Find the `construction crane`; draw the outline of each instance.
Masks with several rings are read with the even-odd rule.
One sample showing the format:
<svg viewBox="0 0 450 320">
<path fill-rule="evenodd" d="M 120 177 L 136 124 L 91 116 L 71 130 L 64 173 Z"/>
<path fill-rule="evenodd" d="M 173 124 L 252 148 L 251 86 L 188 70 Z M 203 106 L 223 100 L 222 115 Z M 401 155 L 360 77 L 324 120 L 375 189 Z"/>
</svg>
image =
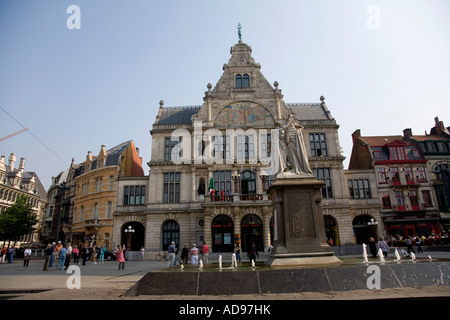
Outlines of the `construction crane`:
<svg viewBox="0 0 450 320">
<path fill-rule="evenodd" d="M 7 139 L 19 134 L 25 131 L 28 131 L 29 129 L 29 127 L 22 129 L 9 135 L 2 138 L 0 138 L 0 142 Z"/>
</svg>

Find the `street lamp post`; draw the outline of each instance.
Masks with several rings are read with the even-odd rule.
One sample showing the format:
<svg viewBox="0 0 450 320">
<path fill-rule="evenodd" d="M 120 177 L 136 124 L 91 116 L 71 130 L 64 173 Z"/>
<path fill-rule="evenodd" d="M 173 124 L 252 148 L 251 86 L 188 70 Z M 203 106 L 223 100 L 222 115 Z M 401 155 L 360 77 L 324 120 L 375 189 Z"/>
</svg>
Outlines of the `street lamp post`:
<svg viewBox="0 0 450 320">
<path fill-rule="evenodd" d="M 378 225 L 378 222 L 375 221 L 373 217 L 372 219 L 371 217 L 370 222 L 368 222 L 369 227 L 371 228 L 371 232 L 374 238 L 377 239 L 378 235 L 377 229 Z"/>
<path fill-rule="evenodd" d="M 129 227 L 124 231 L 127 235 L 127 251 L 131 251 L 131 238 L 133 234 L 135 231 L 131 226 L 127 226 Z"/>
</svg>

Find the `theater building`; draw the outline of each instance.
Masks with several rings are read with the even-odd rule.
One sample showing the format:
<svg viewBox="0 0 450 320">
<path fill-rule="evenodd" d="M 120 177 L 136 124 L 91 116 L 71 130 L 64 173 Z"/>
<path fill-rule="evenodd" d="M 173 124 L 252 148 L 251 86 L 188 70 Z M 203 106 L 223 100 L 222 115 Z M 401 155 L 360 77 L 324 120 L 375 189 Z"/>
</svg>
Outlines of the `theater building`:
<svg viewBox="0 0 450 320">
<path fill-rule="evenodd" d="M 232 252 L 236 241 L 240 241 L 244 253 L 254 240 L 260 250 L 266 251 L 273 240 L 273 214 L 269 189 L 274 177 L 268 159 L 272 159 L 271 147 L 279 128 L 283 126 L 291 113 L 303 128 L 303 138 L 308 155 L 310 166 L 317 178 L 325 182 L 322 192 L 322 204 L 327 234 L 323 236 L 332 237 L 335 244 L 354 243 L 353 219 L 362 213 L 371 218 L 378 217 L 371 211 L 358 211 L 349 201 L 349 192 L 338 135 L 338 125 L 325 104 L 325 98 L 321 97 L 317 103 L 286 103 L 277 81 L 270 83 L 261 72 L 261 65 L 254 60 L 250 46 L 240 41 L 230 49 L 231 58 L 223 66 L 223 73 L 214 86 L 209 83 L 201 105 L 185 107 L 169 107 L 161 100 L 156 118 L 150 133 L 152 137 L 151 159 L 148 163 L 151 173 L 145 178 L 120 177 L 118 181 L 116 203 L 114 215 L 114 244 L 125 243 L 131 238 L 132 251 L 144 246 L 147 252 L 166 250 L 171 241 L 175 241 L 178 247 L 206 242 L 213 252 Z"/>
</svg>

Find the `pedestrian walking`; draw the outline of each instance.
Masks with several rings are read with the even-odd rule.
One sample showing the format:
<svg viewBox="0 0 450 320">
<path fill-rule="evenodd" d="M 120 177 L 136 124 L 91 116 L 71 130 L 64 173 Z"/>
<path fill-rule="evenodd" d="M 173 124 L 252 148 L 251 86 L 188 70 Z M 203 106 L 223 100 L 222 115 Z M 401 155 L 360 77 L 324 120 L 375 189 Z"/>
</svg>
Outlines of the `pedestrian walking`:
<svg viewBox="0 0 450 320">
<path fill-rule="evenodd" d="M 178 254 L 178 250 L 176 246 L 176 243 L 175 245 L 175 251 L 174 264 L 172 265 L 176 266 L 177 258 Z"/>
<path fill-rule="evenodd" d="M 63 270 L 63 269 L 65 262 L 67 254 L 67 250 L 66 247 L 62 246 L 59 251 L 58 262 L 56 270 Z"/>
<path fill-rule="evenodd" d="M 206 243 L 207 242 L 203 241 L 202 252 L 202 259 L 204 264 L 208 264 L 209 262 L 209 248 Z"/>
<path fill-rule="evenodd" d="M 193 246 L 190 251 L 191 262 L 194 266 L 194 264 L 198 264 L 198 255 L 199 251 L 198 248 L 197 248 L 195 243 L 194 242 Z"/>
<path fill-rule="evenodd" d="M 56 244 L 54 241 L 51 246 L 51 253 L 49 265 L 48 267 L 53 267 L 53 265 L 55 258 L 55 252 Z"/>
<path fill-rule="evenodd" d="M 260 257 L 259 256 L 255 242 L 253 240 L 252 245 L 250 251 L 249 250 L 248 255 L 250 262 L 252 261 L 252 260 L 256 262 L 256 257 Z"/>
<path fill-rule="evenodd" d="M 407 251 L 409 256 L 411 252 L 414 253 L 415 253 L 413 247 L 413 243 L 411 237 L 412 236 L 408 236 L 408 238 L 406 239 Z"/>
<path fill-rule="evenodd" d="M 23 265 L 24 267 L 28 267 L 29 266 L 29 262 L 31 255 L 31 251 L 30 247 L 27 247 L 24 251 L 24 258 Z"/>
<path fill-rule="evenodd" d="M 120 270 L 124 270 L 125 264 L 124 252 L 120 245 L 117 245 L 117 250 L 116 255 L 118 263 L 118 269 Z"/>
<path fill-rule="evenodd" d="M 97 250 L 96 249 L 96 245 L 93 245 L 92 250 L 90 257 L 91 264 L 97 264 L 96 259 Z"/>
<path fill-rule="evenodd" d="M 377 256 L 377 250 L 375 240 L 373 237 L 370 237 L 369 242 L 369 249 L 372 256 L 372 257 L 376 258 Z"/>
<path fill-rule="evenodd" d="M 104 257 L 106 250 L 103 246 L 103 244 L 99 250 L 99 263 L 103 264 L 104 262 Z"/>
<path fill-rule="evenodd" d="M 169 259 L 168 266 L 171 267 L 174 265 L 175 261 L 175 257 L 176 249 L 174 241 L 172 241 L 168 248 Z"/>
<path fill-rule="evenodd" d="M 73 255 L 74 263 L 79 264 L 79 261 L 80 251 L 78 247 L 75 247 L 73 250 Z"/>
<path fill-rule="evenodd" d="M 85 244 L 81 251 L 82 265 L 86 265 L 86 262 L 88 258 L 88 249 L 86 245 Z"/>
<path fill-rule="evenodd" d="M 236 259 L 237 262 L 241 262 L 241 257 L 240 252 L 241 254 L 240 244 L 237 243 L 235 247 Z"/>
<path fill-rule="evenodd" d="M 43 271 L 47 271 L 48 269 L 50 260 L 52 255 L 51 244 L 48 244 L 45 250 L 45 260 L 44 264 Z"/>
<path fill-rule="evenodd" d="M 140 251 L 141 257 L 141 261 L 145 260 L 144 259 L 145 253 L 145 249 L 142 245 Z"/>
<path fill-rule="evenodd" d="M 189 249 L 188 244 L 185 244 L 184 248 L 182 249 L 181 256 L 181 260 L 183 264 L 187 264 L 188 263 L 189 253 Z"/>
<path fill-rule="evenodd" d="M 3 246 L 0 252 L 0 261 L 2 264 L 6 261 L 5 260 L 7 253 L 7 248 L 6 250 L 5 246 Z"/>
<path fill-rule="evenodd" d="M 13 258 L 15 253 L 15 249 L 14 247 L 10 247 L 8 251 L 8 263 L 12 263 L 13 262 Z"/>
<path fill-rule="evenodd" d="M 71 260 L 72 251 L 73 251 L 72 247 L 70 243 L 69 242 L 66 246 L 67 251 L 65 263 L 65 269 L 63 270 L 67 270 L 68 266 L 69 267 Z"/>
<path fill-rule="evenodd" d="M 59 260 L 59 253 L 62 247 L 63 247 L 61 241 L 58 241 L 58 243 L 55 247 L 55 251 L 54 252 L 55 256 L 55 260 Z"/>
<path fill-rule="evenodd" d="M 386 257 L 388 256 L 389 248 L 388 244 L 386 242 L 383 237 L 379 237 L 379 241 L 377 243 L 377 248 L 379 251 L 380 247 L 385 258 Z"/>
<path fill-rule="evenodd" d="M 421 237 L 416 237 L 416 244 L 418 253 L 421 252 L 423 252 L 423 250 L 421 246 Z"/>
</svg>

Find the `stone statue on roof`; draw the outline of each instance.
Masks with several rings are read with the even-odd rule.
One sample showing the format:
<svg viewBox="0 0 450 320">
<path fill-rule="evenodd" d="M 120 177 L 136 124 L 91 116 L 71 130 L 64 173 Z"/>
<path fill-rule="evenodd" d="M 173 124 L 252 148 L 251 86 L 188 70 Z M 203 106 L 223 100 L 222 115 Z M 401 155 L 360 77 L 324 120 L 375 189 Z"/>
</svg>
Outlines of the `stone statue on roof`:
<svg viewBox="0 0 450 320">
<path fill-rule="evenodd" d="M 238 32 L 239 42 L 241 42 L 241 29 L 242 27 L 240 23 L 239 23 L 237 27 L 238 28 Z"/>
</svg>

